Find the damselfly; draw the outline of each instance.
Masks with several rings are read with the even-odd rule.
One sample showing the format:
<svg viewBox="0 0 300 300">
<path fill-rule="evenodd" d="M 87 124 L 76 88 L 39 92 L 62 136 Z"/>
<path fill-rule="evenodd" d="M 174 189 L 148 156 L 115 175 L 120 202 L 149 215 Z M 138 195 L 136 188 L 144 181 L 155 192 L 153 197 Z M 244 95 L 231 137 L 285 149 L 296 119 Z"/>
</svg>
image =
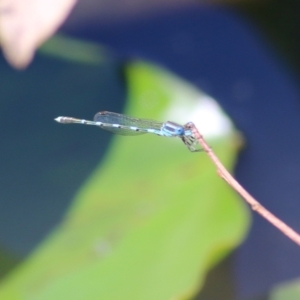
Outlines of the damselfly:
<svg viewBox="0 0 300 300">
<path fill-rule="evenodd" d="M 92 125 L 97 126 L 105 130 L 121 135 L 137 135 L 141 134 L 150 133 L 155 134 L 159 136 L 172 137 L 178 137 L 181 139 L 191 152 L 197 152 L 201 150 L 199 145 L 196 140 L 191 131 L 187 126 L 187 124 L 182 126 L 174 122 L 169 121 L 165 122 L 158 122 L 151 120 L 143 119 L 139 119 L 116 113 L 104 111 L 97 113 L 94 118 L 94 121 L 91 121 L 82 119 L 78 119 L 70 117 L 63 117 L 61 116 L 56 118 L 55 121 L 65 124 L 69 124 L 73 123 L 78 124 Z"/>
</svg>

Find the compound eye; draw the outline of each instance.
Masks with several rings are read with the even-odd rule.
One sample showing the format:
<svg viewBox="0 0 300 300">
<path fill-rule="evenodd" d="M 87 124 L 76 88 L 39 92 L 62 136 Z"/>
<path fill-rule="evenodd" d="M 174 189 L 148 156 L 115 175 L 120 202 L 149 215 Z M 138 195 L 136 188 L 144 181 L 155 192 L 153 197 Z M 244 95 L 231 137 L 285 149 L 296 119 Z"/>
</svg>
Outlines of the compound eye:
<svg viewBox="0 0 300 300">
<path fill-rule="evenodd" d="M 184 128 L 182 127 L 178 127 L 177 130 L 176 129 L 178 135 L 183 135 L 184 133 Z"/>
</svg>

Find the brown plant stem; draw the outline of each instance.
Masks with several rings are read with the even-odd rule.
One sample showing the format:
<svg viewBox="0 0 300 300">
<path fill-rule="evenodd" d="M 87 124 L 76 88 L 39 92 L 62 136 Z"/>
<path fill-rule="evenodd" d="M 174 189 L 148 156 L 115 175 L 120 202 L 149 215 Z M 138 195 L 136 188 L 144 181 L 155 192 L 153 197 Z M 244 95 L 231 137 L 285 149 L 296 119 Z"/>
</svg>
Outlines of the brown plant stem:
<svg viewBox="0 0 300 300">
<path fill-rule="evenodd" d="M 234 178 L 227 170 L 214 153 L 196 127 L 193 122 L 191 122 L 185 125 L 193 132 L 193 134 L 205 152 L 206 152 L 217 168 L 218 175 L 224 179 L 237 193 L 241 195 L 244 200 L 251 206 L 251 208 L 276 227 L 293 241 L 300 246 L 300 235 L 290 227 L 274 215 L 263 206 L 244 189 Z"/>
</svg>

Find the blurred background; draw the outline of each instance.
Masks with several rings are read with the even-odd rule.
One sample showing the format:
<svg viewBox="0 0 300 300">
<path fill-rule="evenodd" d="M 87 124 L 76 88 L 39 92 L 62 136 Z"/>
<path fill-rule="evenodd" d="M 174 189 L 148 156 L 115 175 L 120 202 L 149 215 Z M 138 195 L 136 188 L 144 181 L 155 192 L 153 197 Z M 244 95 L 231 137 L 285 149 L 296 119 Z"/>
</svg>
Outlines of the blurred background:
<svg viewBox="0 0 300 300">
<path fill-rule="evenodd" d="M 0 194 L 0 295 L 4 299 L 151 299 L 181 299 L 300 299 L 296 278 L 300 275 L 300 248 L 259 216 L 252 214 L 252 222 L 249 226 L 249 211 L 222 184 L 204 158 L 192 155 L 178 142 L 178 152 L 166 142 L 146 137 L 121 139 L 87 126 L 63 126 L 52 121 L 56 116 L 63 115 L 91 119 L 96 112 L 103 110 L 128 113 L 137 117 L 153 118 L 162 121 L 174 107 L 176 95 L 180 95 L 180 104 L 175 107 L 179 121 L 189 121 L 190 115 L 184 113 L 186 108 L 192 111 L 206 94 L 215 99 L 244 137 L 243 150 L 237 154 L 234 139 L 217 140 L 215 147 L 243 186 L 267 208 L 296 230 L 300 231 L 300 154 L 299 27 L 300 6 L 297 0 L 233 1 L 146 1 L 89 1 L 78 2 L 54 38 L 43 45 L 27 68 L 21 71 L 10 66 L 2 56 L 0 60 L 1 117 Z M 186 203 L 193 197 L 203 206 L 192 206 L 185 212 Z M 187 266 L 180 279 L 170 275 L 183 267 Z M 130 215 L 133 207 L 139 211 L 139 218 Z M 132 272 L 136 275 L 130 283 L 125 280 Z M 95 244 L 95 253 L 90 254 L 90 243 Z M 114 274 L 124 272 L 124 277 L 115 279 Z M 94 287 L 103 283 L 107 292 Z M 138 250 L 150 253 L 141 258 Z M 173 251 L 180 244 L 185 250 Z M 173 271 L 174 261 L 181 263 Z M 159 289 L 154 277 L 161 282 Z M 171 235 L 173 240 L 163 244 Z M 138 100 L 141 94 L 147 101 Z M 199 92 L 199 97 L 189 95 Z M 129 287 L 136 286 L 135 293 Z M 92 263 L 97 255 L 97 264 Z M 195 98 L 192 105 L 189 98 Z"/>
</svg>

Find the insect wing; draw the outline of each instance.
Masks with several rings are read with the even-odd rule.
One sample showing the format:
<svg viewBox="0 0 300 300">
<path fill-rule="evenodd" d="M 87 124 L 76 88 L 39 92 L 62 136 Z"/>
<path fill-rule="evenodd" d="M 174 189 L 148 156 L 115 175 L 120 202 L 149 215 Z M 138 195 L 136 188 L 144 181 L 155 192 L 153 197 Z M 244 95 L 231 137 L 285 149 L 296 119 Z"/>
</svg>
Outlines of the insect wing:
<svg viewBox="0 0 300 300">
<path fill-rule="evenodd" d="M 111 112 L 104 111 L 97 113 L 94 117 L 94 121 L 103 123 L 103 127 L 102 125 L 101 128 L 119 135 L 138 135 L 142 134 L 149 133 L 148 129 L 152 129 L 160 131 L 162 125 L 161 123 L 149 120 L 133 118 L 125 115 Z"/>
</svg>

